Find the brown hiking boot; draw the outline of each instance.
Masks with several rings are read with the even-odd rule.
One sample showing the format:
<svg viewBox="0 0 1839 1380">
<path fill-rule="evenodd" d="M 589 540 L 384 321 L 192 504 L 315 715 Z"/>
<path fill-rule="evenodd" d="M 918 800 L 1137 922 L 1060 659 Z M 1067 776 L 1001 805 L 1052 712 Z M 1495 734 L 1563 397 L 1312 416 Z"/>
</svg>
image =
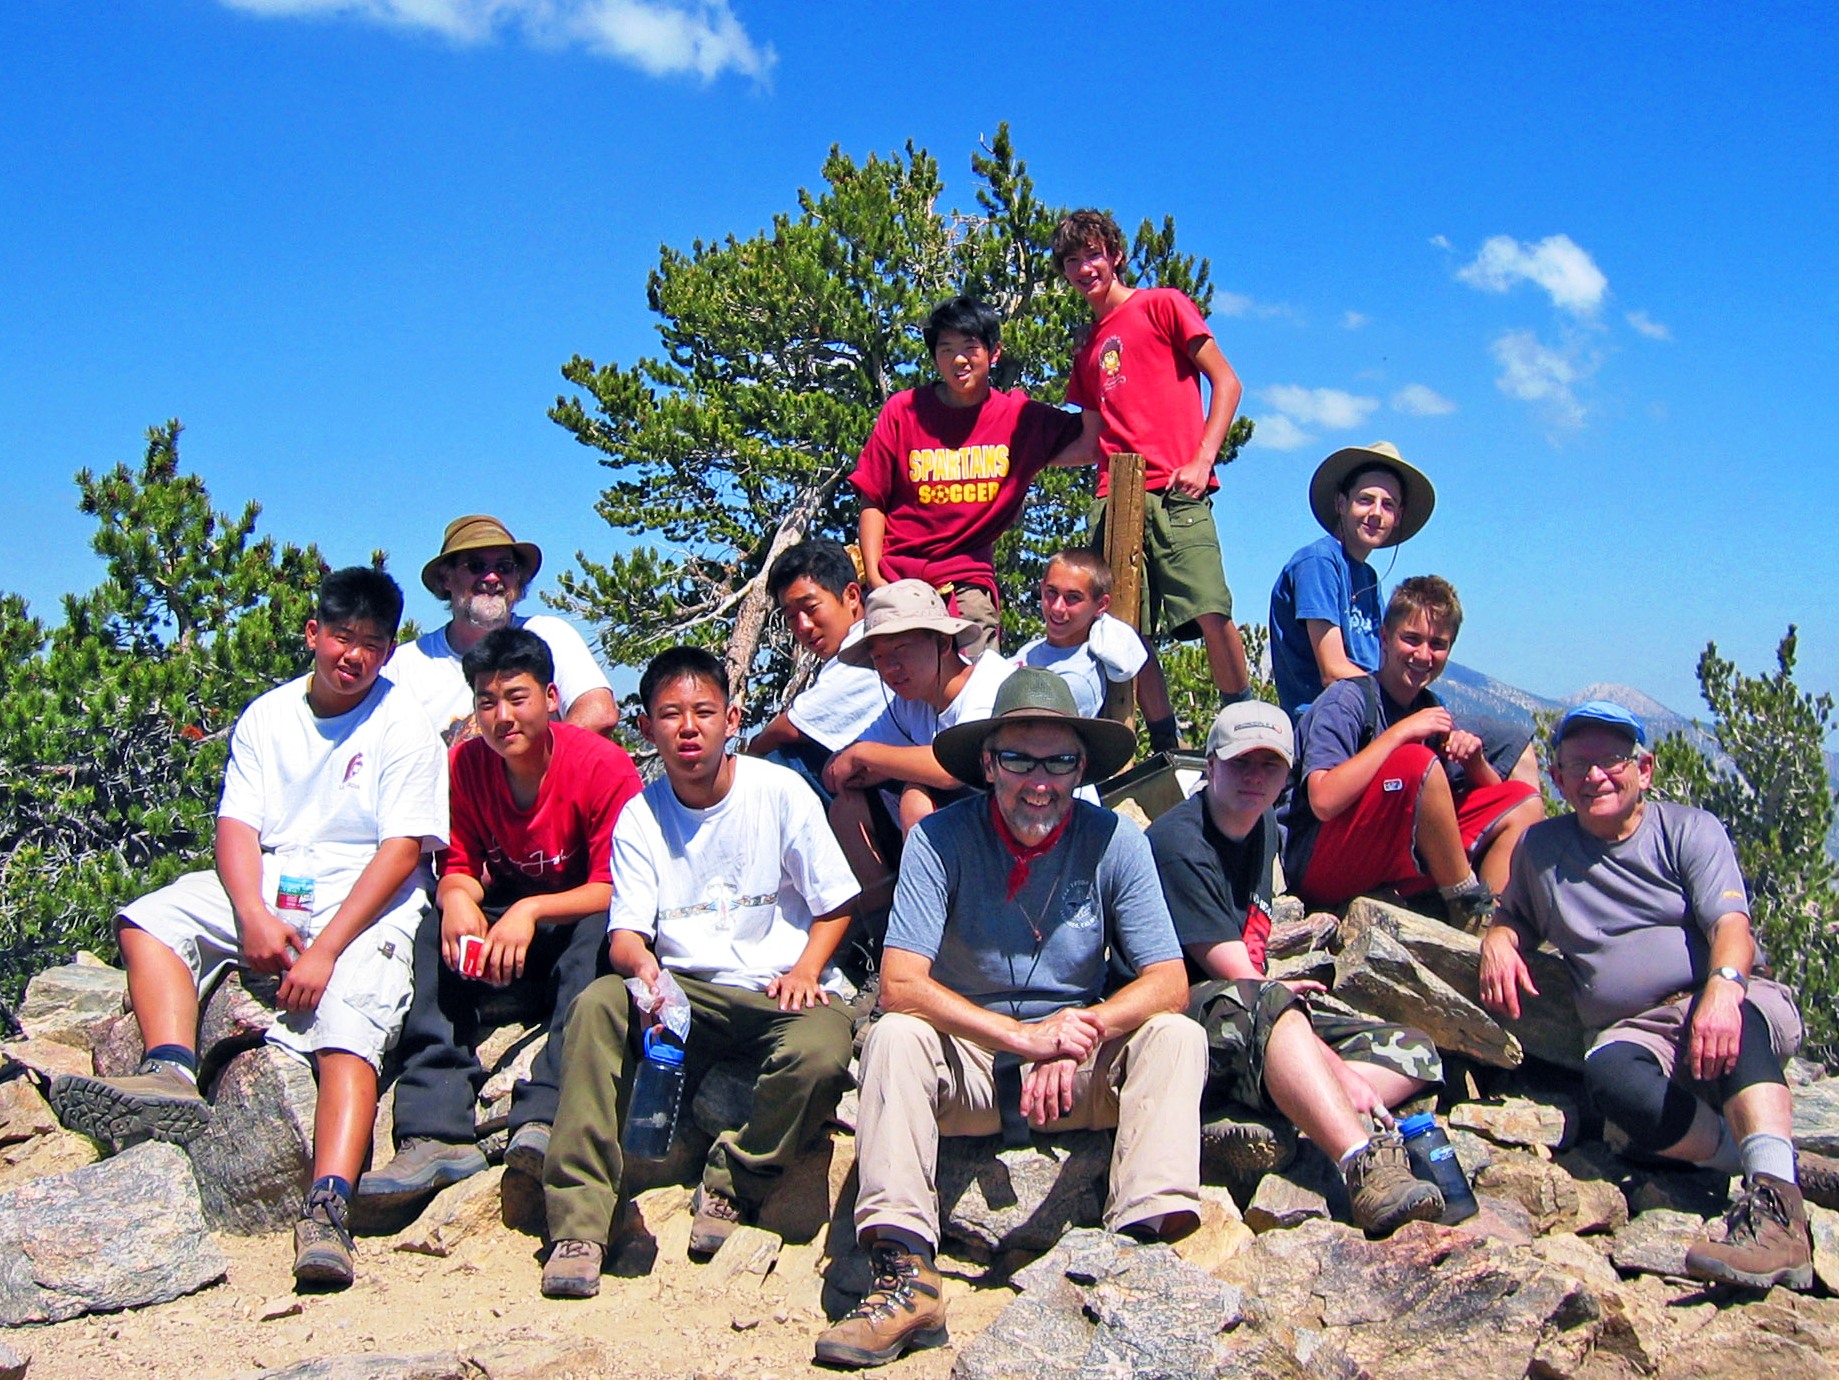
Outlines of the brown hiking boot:
<svg viewBox="0 0 1839 1380">
<path fill-rule="evenodd" d="M 739 1226 L 745 1224 L 745 1216 L 739 1203 L 727 1195 L 700 1185 L 692 1199 L 693 1220 L 687 1251 L 694 1256 L 713 1256 Z"/>
<path fill-rule="evenodd" d="M 295 1225 L 296 1257 L 292 1272 L 298 1284 L 347 1288 L 355 1278 L 352 1239 L 345 1225 L 345 1203 L 336 1193 L 315 1189 L 308 1194 L 302 1217 Z"/>
<path fill-rule="evenodd" d="M 541 1291 L 544 1296 L 554 1298 L 589 1298 L 598 1294 L 605 1250 L 600 1244 L 584 1240 L 564 1239 L 556 1243 L 542 1273 Z"/>
<path fill-rule="evenodd" d="M 1805 1201 L 1830 1209 L 1839 1210 L 1839 1160 L 1812 1152 L 1800 1151 L 1797 1155 L 1797 1181 Z"/>
<path fill-rule="evenodd" d="M 1685 1271 L 1693 1278 L 1763 1289 L 1782 1284 L 1802 1292 L 1811 1289 L 1813 1281 L 1811 1232 L 1800 1187 L 1765 1173 L 1746 1177 L 1743 1188 L 1724 1218 L 1725 1229 L 1722 1241 L 1699 1240 L 1686 1252 Z"/>
<path fill-rule="evenodd" d="M 1381 1134 L 1375 1136 L 1347 1167 L 1346 1178 L 1354 1223 L 1375 1238 L 1389 1235 L 1410 1220 L 1436 1221 L 1445 1210 L 1444 1197 L 1435 1185 L 1414 1177 L 1402 1139 L 1397 1134 Z"/>
<path fill-rule="evenodd" d="M 64 1126 L 101 1142 L 113 1152 L 150 1139 L 183 1145 L 200 1135 L 211 1121 L 211 1109 L 186 1071 L 166 1060 L 145 1059 L 135 1075 L 117 1078 L 71 1075 L 55 1078 L 50 1091 L 50 1104 Z"/>
<path fill-rule="evenodd" d="M 948 1340 L 939 1275 L 931 1263 L 893 1241 L 877 1241 L 869 1247 L 874 1274 L 873 1289 L 854 1310 L 820 1335 L 815 1344 L 815 1360 L 822 1363 L 851 1369 L 891 1363 L 907 1350 L 939 1346 Z"/>
</svg>

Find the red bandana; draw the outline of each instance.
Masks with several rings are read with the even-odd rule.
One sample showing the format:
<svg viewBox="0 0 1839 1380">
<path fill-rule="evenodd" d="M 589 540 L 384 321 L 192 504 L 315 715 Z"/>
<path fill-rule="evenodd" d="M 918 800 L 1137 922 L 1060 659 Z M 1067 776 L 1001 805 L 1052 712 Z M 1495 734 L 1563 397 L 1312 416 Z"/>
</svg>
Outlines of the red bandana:
<svg viewBox="0 0 1839 1380">
<path fill-rule="evenodd" d="M 993 794 L 990 798 L 990 813 L 998 836 L 1015 860 L 1008 878 L 1006 900 L 1013 901 L 1028 879 L 1032 862 L 1050 852 L 1058 843 L 1072 816 L 1071 810 L 1039 844 L 1025 846 L 1013 834 L 1002 815 Z"/>
</svg>

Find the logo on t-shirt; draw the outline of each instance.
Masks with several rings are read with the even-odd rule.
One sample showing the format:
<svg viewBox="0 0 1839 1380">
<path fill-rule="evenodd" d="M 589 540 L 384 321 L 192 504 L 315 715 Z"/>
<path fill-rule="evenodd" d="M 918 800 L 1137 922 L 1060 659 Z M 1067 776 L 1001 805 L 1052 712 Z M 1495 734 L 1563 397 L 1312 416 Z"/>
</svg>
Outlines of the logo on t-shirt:
<svg viewBox="0 0 1839 1380">
<path fill-rule="evenodd" d="M 1080 879 L 1069 883 L 1066 893 L 1065 910 L 1065 922 L 1069 927 L 1082 930 L 1090 929 L 1098 925 L 1099 915 L 1095 890 L 1090 880 Z"/>
<path fill-rule="evenodd" d="M 341 788 L 352 788 L 358 784 L 358 779 L 363 769 L 364 761 L 362 752 L 355 752 L 346 764 L 341 781 Z"/>
<path fill-rule="evenodd" d="M 1114 334 L 1105 340 L 1097 357 L 1101 373 L 1101 385 L 1107 392 L 1127 381 L 1123 372 L 1123 342 L 1120 336 Z"/>
<path fill-rule="evenodd" d="M 989 503 L 994 501 L 1001 487 L 1000 482 L 1010 471 L 1009 447 L 1005 444 L 982 444 L 956 448 L 916 448 L 908 451 L 907 478 L 917 485 L 916 496 L 922 506 L 949 503 Z"/>
</svg>

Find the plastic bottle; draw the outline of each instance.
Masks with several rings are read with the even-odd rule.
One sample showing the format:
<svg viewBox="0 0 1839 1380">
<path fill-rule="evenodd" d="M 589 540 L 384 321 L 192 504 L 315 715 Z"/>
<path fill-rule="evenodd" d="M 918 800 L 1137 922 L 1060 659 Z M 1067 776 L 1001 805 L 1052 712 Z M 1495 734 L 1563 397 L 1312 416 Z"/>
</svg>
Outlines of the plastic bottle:
<svg viewBox="0 0 1839 1380">
<path fill-rule="evenodd" d="M 643 1058 L 633 1080 L 628 1112 L 621 1140 L 622 1151 L 628 1158 L 661 1160 L 670 1152 L 684 1079 L 684 1048 L 659 1025 L 645 1031 Z"/>
<path fill-rule="evenodd" d="M 1447 1226 L 1474 1216 L 1480 1207 L 1453 1147 L 1432 1113 L 1421 1113 L 1402 1119 L 1398 1125 L 1414 1175 L 1437 1186 L 1445 1199 L 1445 1211 L 1439 1220 Z"/>
</svg>

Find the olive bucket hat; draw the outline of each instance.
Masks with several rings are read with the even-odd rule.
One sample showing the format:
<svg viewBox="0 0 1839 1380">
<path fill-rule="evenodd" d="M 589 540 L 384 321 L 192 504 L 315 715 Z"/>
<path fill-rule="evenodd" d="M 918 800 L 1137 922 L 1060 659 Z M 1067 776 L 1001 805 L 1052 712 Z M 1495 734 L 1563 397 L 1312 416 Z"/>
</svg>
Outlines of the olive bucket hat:
<svg viewBox="0 0 1839 1380">
<path fill-rule="evenodd" d="M 1040 723 L 1066 727 L 1078 736 L 1088 757 L 1081 785 L 1108 779 L 1129 762 L 1135 751 L 1135 735 L 1129 727 L 1114 721 L 1080 716 L 1070 687 L 1060 675 L 1048 670 L 1026 667 L 1015 670 L 998 689 L 991 717 L 954 726 L 939 734 L 932 744 L 939 763 L 957 779 L 982 789 L 989 785 L 982 770 L 982 752 L 988 737 L 1005 726 Z"/>
</svg>

